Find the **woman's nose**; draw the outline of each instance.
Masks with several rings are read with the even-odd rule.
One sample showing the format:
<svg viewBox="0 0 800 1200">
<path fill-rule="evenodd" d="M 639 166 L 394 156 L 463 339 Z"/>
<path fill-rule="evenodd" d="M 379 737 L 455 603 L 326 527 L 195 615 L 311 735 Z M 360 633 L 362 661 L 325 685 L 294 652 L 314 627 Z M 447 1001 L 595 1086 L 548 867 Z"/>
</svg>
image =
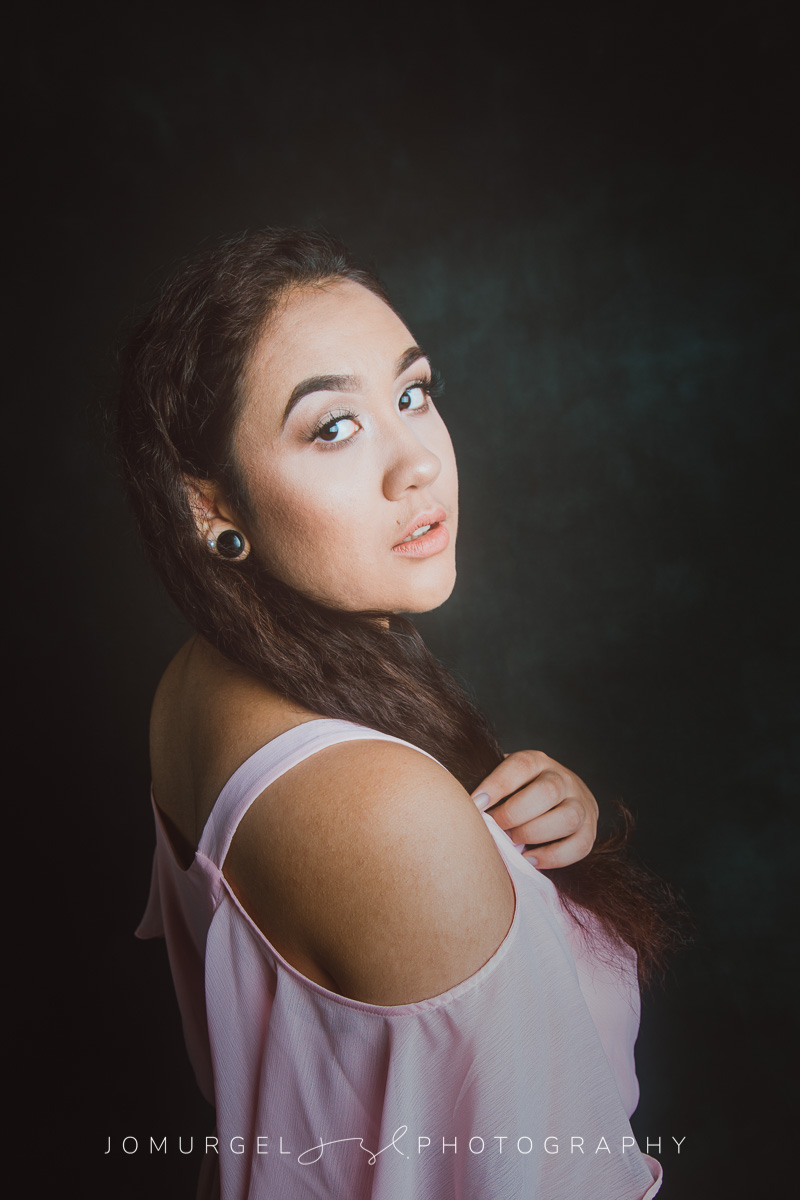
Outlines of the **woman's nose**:
<svg viewBox="0 0 800 1200">
<path fill-rule="evenodd" d="M 387 499 L 394 500 L 399 499 L 408 488 L 424 488 L 433 482 L 438 476 L 441 470 L 441 460 L 412 431 L 404 421 L 401 429 L 392 445 L 392 452 L 384 474 L 384 493 Z"/>
</svg>

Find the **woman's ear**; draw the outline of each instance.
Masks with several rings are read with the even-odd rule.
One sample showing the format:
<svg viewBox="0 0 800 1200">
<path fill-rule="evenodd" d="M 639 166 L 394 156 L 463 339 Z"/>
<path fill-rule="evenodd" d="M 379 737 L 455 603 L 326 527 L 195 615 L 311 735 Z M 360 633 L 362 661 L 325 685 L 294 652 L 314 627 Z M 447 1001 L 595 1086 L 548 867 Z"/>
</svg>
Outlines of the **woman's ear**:
<svg viewBox="0 0 800 1200">
<path fill-rule="evenodd" d="M 205 540 L 210 535 L 211 521 L 223 516 L 218 506 L 218 500 L 219 488 L 211 481 L 184 475 L 184 483 L 189 504 L 198 533 Z"/>
<path fill-rule="evenodd" d="M 243 560 L 250 551 L 250 544 L 238 526 L 231 508 L 220 487 L 215 482 L 184 475 L 187 496 L 199 537 L 203 540 L 210 552 L 225 558 Z"/>
</svg>

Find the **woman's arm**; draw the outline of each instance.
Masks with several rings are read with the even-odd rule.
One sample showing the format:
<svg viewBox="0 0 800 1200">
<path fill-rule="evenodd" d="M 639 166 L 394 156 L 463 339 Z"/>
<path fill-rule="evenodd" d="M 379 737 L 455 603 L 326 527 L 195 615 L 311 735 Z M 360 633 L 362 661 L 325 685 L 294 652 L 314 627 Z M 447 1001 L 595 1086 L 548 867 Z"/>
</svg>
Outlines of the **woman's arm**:
<svg viewBox="0 0 800 1200">
<path fill-rule="evenodd" d="M 578 776 L 540 751 L 529 750 L 512 753 L 474 790 L 473 800 L 482 811 L 489 811 L 500 827 L 507 831 L 515 843 L 533 845 L 535 849 L 524 852 L 534 865 L 547 869 L 566 866 L 586 856 L 593 846 L 597 834 L 598 806 L 594 796 Z"/>
<path fill-rule="evenodd" d="M 506 867 L 480 814 L 460 784 L 440 766 L 413 749 L 391 742 L 365 741 L 333 745 L 295 767 L 264 791 L 241 822 L 223 869 L 245 910 L 280 952 L 295 966 L 310 961 L 347 997 L 380 1005 L 405 1004 L 439 995 L 471 976 L 492 957 L 511 927 L 515 895 Z"/>
</svg>

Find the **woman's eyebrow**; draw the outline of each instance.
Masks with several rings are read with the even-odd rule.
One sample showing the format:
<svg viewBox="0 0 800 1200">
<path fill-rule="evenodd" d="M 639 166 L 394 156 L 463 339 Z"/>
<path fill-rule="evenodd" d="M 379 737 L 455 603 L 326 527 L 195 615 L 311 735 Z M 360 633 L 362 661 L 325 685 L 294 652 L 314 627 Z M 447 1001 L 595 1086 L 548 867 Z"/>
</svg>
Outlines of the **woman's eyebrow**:
<svg viewBox="0 0 800 1200">
<path fill-rule="evenodd" d="M 303 397 L 318 391 L 355 391 L 362 385 L 358 376 L 348 375 L 319 375 L 306 378 L 295 386 L 288 400 L 281 419 L 281 429 L 283 428 L 292 410 Z M 408 348 L 397 361 L 395 378 L 399 376 L 420 358 L 426 358 L 425 353 L 419 346 L 415 345 Z"/>
<path fill-rule="evenodd" d="M 349 375 L 321 375 L 307 378 L 295 386 L 285 407 L 281 421 L 282 429 L 291 412 L 298 402 L 307 395 L 319 391 L 353 391 L 358 389 L 359 381 L 357 377 Z"/>
<path fill-rule="evenodd" d="M 413 345 L 401 356 L 396 365 L 396 378 L 398 377 L 414 363 L 421 358 L 427 358 L 426 352 L 417 345 Z"/>
</svg>

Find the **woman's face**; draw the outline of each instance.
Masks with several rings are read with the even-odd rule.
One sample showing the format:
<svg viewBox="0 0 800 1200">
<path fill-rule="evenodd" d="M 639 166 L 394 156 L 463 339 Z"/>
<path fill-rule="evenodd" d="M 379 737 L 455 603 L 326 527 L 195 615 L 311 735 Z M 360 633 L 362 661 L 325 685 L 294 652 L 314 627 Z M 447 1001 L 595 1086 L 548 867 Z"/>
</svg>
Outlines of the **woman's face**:
<svg viewBox="0 0 800 1200">
<path fill-rule="evenodd" d="M 352 281 L 341 280 L 322 287 L 296 288 L 269 326 L 252 356 L 245 378 L 245 401 L 234 439 L 236 462 L 250 499 L 251 513 L 243 524 L 254 553 L 278 577 L 304 593 L 336 609 L 420 612 L 436 607 L 449 596 L 455 581 L 455 546 L 457 527 L 457 472 L 450 436 L 429 395 L 430 365 L 397 315 L 376 295 Z M 410 535 L 427 526 L 431 530 L 408 540 Z"/>
</svg>

